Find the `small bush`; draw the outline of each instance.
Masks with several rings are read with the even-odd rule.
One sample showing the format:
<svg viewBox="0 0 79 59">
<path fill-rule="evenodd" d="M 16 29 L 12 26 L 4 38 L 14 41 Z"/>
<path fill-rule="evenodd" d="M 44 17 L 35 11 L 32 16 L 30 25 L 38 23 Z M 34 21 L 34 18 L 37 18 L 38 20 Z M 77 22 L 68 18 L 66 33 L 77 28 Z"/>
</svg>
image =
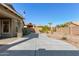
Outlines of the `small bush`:
<svg viewBox="0 0 79 59">
<path fill-rule="evenodd" d="M 23 35 L 27 35 L 31 33 L 31 31 L 29 29 L 25 28 L 23 30 Z"/>
<path fill-rule="evenodd" d="M 67 38 L 65 37 L 60 38 L 63 40 L 67 40 Z"/>
<path fill-rule="evenodd" d="M 45 33 L 46 33 L 51 29 L 47 26 L 42 26 L 42 30 L 41 28 L 40 32 Z"/>
</svg>

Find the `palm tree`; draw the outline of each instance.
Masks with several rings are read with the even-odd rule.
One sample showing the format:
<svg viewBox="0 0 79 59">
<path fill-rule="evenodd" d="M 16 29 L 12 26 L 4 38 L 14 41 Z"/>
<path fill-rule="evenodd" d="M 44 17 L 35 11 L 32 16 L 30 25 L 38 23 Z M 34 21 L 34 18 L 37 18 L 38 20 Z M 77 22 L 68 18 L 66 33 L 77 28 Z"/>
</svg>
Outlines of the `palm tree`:
<svg viewBox="0 0 79 59">
<path fill-rule="evenodd" d="M 51 27 L 52 23 L 51 22 L 48 23 Z"/>
<path fill-rule="evenodd" d="M 49 22 L 48 25 L 50 26 L 50 30 L 52 34 L 52 22 Z"/>
</svg>

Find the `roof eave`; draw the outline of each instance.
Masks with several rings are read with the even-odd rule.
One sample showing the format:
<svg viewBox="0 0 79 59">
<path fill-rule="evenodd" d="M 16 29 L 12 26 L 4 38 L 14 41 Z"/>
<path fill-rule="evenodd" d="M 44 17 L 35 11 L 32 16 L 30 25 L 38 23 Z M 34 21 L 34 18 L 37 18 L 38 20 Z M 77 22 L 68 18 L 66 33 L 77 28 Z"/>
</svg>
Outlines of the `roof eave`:
<svg viewBox="0 0 79 59">
<path fill-rule="evenodd" d="M 18 16 L 24 19 L 24 17 L 20 15 L 9 7 L 5 4 L 3 3 L 0 4 L 5 7 Z"/>
</svg>

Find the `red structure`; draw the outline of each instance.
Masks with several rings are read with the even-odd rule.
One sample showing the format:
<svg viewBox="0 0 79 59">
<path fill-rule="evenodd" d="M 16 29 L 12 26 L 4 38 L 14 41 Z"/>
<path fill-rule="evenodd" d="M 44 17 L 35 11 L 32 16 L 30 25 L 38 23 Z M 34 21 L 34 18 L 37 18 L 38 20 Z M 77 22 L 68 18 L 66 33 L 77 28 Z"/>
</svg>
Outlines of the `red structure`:
<svg viewBox="0 0 79 59">
<path fill-rule="evenodd" d="M 33 28 L 33 24 L 31 23 L 30 22 L 27 26 L 27 27 L 30 31 L 35 33 L 35 29 Z"/>
</svg>

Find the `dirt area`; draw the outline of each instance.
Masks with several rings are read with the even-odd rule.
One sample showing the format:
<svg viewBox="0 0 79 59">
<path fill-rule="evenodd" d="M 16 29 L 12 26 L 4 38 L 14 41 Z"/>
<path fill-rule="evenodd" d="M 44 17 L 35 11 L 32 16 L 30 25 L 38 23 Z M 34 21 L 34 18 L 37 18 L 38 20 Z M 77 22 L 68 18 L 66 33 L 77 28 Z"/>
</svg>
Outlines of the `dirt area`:
<svg viewBox="0 0 79 59">
<path fill-rule="evenodd" d="M 0 39 L 0 45 L 7 45 L 7 44 L 12 42 L 18 39 L 15 37 L 12 38 L 10 38 Z"/>
<path fill-rule="evenodd" d="M 57 39 L 62 40 L 71 44 L 77 47 L 78 49 L 79 47 L 79 36 L 77 35 L 67 35 L 69 34 L 65 35 L 62 33 L 54 32 L 56 33 L 51 34 L 47 34 L 47 36 L 53 38 Z M 67 38 L 63 40 L 62 38 L 64 37 Z"/>
</svg>

